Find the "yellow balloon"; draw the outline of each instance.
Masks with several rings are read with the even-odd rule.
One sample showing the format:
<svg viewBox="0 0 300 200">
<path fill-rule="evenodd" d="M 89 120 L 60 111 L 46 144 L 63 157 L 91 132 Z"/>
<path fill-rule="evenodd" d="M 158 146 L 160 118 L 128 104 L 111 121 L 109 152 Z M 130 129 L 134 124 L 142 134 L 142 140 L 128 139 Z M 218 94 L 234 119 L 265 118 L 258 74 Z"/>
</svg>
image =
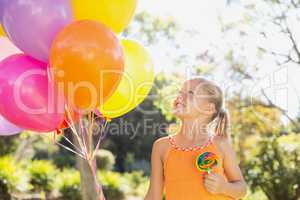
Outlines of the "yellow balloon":
<svg viewBox="0 0 300 200">
<path fill-rule="evenodd" d="M 5 36 L 5 33 L 0 23 L 0 36 Z"/>
<path fill-rule="evenodd" d="M 116 33 L 121 33 L 128 25 L 132 19 L 137 5 L 137 0 L 72 0 L 73 9 L 76 19 L 90 19 L 97 20 L 103 23 L 112 29 Z"/>
<path fill-rule="evenodd" d="M 125 67 L 122 79 L 118 87 L 114 93 L 103 105 L 100 109 L 101 113 L 106 117 L 111 118 L 115 118 L 123 115 L 134 109 L 136 107 L 146 98 L 150 91 L 153 85 L 154 81 L 154 69 L 152 61 L 149 54 L 143 46 L 136 42 L 131 40 L 127 40 L 123 39 L 121 42 L 124 50 L 125 58 Z"/>
</svg>

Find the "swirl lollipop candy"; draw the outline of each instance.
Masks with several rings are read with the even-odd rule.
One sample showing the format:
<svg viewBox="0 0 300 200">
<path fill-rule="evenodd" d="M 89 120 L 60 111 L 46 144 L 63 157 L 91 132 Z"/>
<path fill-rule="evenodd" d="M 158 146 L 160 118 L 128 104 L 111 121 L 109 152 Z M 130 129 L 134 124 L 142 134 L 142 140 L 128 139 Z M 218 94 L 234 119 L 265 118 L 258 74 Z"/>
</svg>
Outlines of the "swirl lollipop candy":
<svg viewBox="0 0 300 200">
<path fill-rule="evenodd" d="M 212 170 L 212 168 L 218 164 L 217 155 L 211 152 L 205 152 L 196 157 L 198 158 L 196 160 L 196 165 L 199 170 L 199 171 L 204 172 L 210 173 Z"/>
</svg>

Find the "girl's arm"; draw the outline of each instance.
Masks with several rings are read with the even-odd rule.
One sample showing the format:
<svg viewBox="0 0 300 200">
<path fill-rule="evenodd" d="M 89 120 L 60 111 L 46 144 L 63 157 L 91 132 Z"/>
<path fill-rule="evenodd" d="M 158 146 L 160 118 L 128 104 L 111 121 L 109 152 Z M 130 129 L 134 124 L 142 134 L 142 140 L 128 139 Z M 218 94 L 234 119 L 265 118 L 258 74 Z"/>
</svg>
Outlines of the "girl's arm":
<svg viewBox="0 0 300 200">
<path fill-rule="evenodd" d="M 245 196 L 247 191 L 246 183 L 245 182 L 241 171 L 239 167 L 235 152 L 229 140 L 224 138 L 222 142 L 221 143 L 222 150 L 224 153 L 224 168 L 226 176 L 229 182 L 224 186 L 224 193 L 228 195 L 237 199 L 239 199 Z"/>
<path fill-rule="evenodd" d="M 145 198 L 145 200 L 162 200 L 163 196 L 163 184 L 164 180 L 163 175 L 163 167 L 162 152 L 162 148 L 161 139 L 160 139 L 155 142 L 154 143 L 152 151 L 151 160 L 151 172 L 150 185 L 149 189 Z"/>
<path fill-rule="evenodd" d="M 206 188 L 212 193 L 220 193 L 231 197 L 235 199 L 239 199 L 245 196 L 247 191 L 246 183 L 245 182 L 237 161 L 236 155 L 231 144 L 229 140 L 225 138 L 218 138 L 218 145 L 224 156 L 223 163 L 225 173 L 228 181 L 227 181 L 221 176 L 217 174 L 213 173 L 207 175 L 205 182 Z"/>
</svg>

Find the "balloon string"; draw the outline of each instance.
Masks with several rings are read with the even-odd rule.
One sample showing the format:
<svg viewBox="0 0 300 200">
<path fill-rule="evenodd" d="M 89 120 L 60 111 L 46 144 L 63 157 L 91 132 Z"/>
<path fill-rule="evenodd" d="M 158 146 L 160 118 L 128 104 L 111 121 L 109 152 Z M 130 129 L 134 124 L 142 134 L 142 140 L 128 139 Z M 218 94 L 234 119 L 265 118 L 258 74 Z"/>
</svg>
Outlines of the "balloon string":
<svg viewBox="0 0 300 200">
<path fill-rule="evenodd" d="M 93 155 L 92 157 L 94 160 L 95 156 L 95 155 L 97 151 L 99 148 L 100 144 L 102 140 L 102 135 L 105 130 L 107 126 L 108 122 L 106 119 L 104 125 L 101 125 L 100 136 L 99 136 L 97 144 L 93 152 Z"/>
<path fill-rule="evenodd" d="M 105 116 L 97 109 L 94 110 L 95 114 L 99 117 L 102 117 L 106 119 L 106 121 L 110 122 L 111 120 L 112 122 L 112 118 Z"/>
<path fill-rule="evenodd" d="M 52 144 L 56 144 L 56 131 L 54 131 L 53 134 L 52 140 Z"/>
<path fill-rule="evenodd" d="M 86 131 L 83 125 L 83 122 L 80 114 L 79 124 L 80 126 L 80 136 L 83 142 L 84 152 L 84 153 L 87 158 L 88 154 L 88 151 L 86 143 Z"/>
<path fill-rule="evenodd" d="M 85 153 L 81 150 L 79 149 L 81 148 L 79 148 L 74 144 L 66 137 L 63 135 L 62 137 L 70 144 L 79 152 L 82 154 L 83 154 Z"/>
<path fill-rule="evenodd" d="M 93 176 L 95 180 L 96 186 L 98 191 L 101 196 L 101 200 L 105 200 L 101 184 L 98 183 L 97 178 L 96 170 L 96 166 L 92 164 L 95 160 L 95 156 L 96 152 L 99 148 L 102 137 L 101 135 L 105 129 L 107 125 L 107 121 L 108 122 L 112 120 L 108 118 L 104 118 L 106 119 L 104 125 L 101 125 L 100 134 L 96 147 L 93 150 L 92 136 L 93 138 L 93 129 L 95 121 L 94 117 L 92 116 L 92 112 L 90 112 L 88 116 L 88 120 L 90 124 L 88 127 L 84 126 L 83 120 L 80 114 L 79 123 L 79 132 L 77 131 L 70 113 L 70 111 L 66 104 L 66 109 L 68 116 L 69 120 L 67 120 L 67 123 L 71 129 L 73 134 L 75 135 L 80 147 L 80 148 L 73 144 L 70 140 L 65 137 L 64 137 L 72 146 L 76 148 L 77 151 L 75 151 L 72 149 L 68 147 L 57 142 L 57 144 L 70 151 L 82 158 L 88 161 L 89 164 L 91 168 Z M 103 116 L 97 109 L 95 113 L 100 117 Z M 90 147 L 89 149 L 87 146 L 87 138 L 89 143 Z M 77 152 L 78 150 L 80 153 Z"/>
<path fill-rule="evenodd" d="M 76 136 L 76 140 L 77 140 L 80 147 L 80 149 L 84 150 L 84 148 L 82 146 L 82 142 L 78 135 L 77 131 L 73 131 L 72 133 Z"/>
<path fill-rule="evenodd" d="M 100 117 L 102 116 L 102 113 L 97 109 L 94 110 L 94 111 L 97 116 Z"/>
<path fill-rule="evenodd" d="M 75 124 L 72 118 L 69 110 L 66 104 L 65 107 L 65 108 L 67 112 L 69 120 L 70 120 L 70 123 L 67 119 L 67 122 L 71 129 L 73 133 L 76 137 L 78 142 L 81 149 L 85 149 L 83 147 L 82 141 L 79 136 L 75 126 Z"/>
<path fill-rule="evenodd" d="M 66 149 L 67 150 L 72 152 L 77 155 L 83 159 L 87 160 L 86 159 L 84 156 L 70 148 L 58 142 L 56 142 L 56 144 Z"/>
<path fill-rule="evenodd" d="M 94 163 L 95 161 L 95 155 L 98 149 L 99 149 L 100 143 L 102 139 L 102 135 L 105 129 L 106 129 L 107 123 L 108 122 L 106 119 L 104 124 L 101 124 L 100 135 L 98 139 L 97 145 L 96 146 L 92 153 L 92 158 L 91 158 Z M 99 195 L 101 195 L 100 198 L 100 200 L 106 200 L 105 195 L 104 197 L 103 190 L 101 184 L 99 184 L 97 180 L 96 169 L 96 165 L 94 165 L 92 169 L 94 173 L 95 178 Z M 103 118 L 103 116 L 97 108 L 95 111 L 95 113 L 99 118 Z M 94 127 L 95 119 L 93 116 L 90 120 L 91 122 L 91 128 L 93 128 Z"/>
<path fill-rule="evenodd" d="M 73 134 L 77 137 L 77 132 L 75 126 L 73 126 L 73 124 L 67 121 L 68 126 L 71 128 Z M 78 138 L 77 139 L 78 141 Z"/>
<path fill-rule="evenodd" d="M 88 161 L 90 167 L 92 171 L 92 172 L 95 182 L 97 188 L 96 188 L 99 195 L 101 195 L 100 198 L 100 200 L 106 200 L 105 195 L 104 197 L 103 190 L 101 184 L 98 183 L 97 175 L 96 173 L 96 169 L 95 160 L 92 160 Z"/>
<path fill-rule="evenodd" d="M 89 144 L 91 145 L 90 152 L 89 164 L 92 171 L 93 176 L 95 181 L 95 186 L 98 194 L 101 195 L 100 198 L 100 200 L 105 200 L 102 189 L 101 184 L 99 184 L 97 177 L 96 170 L 96 166 L 93 148 L 93 144 Z M 90 114 L 89 112 L 88 119 L 89 123 L 89 127 L 87 127 L 87 133 L 89 134 L 88 138 L 92 140 L 89 142 L 92 142 L 93 132 L 94 131 L 93 129 L 95 121 L 95 119 L 92 112 Z M 100 116 L 98 112 L 98 115 L 100 118 L 101 114 Z M 97 113 L 96 114 L 97 116 Z"/>
<path fill-rule="evenodd" d="M 90 146 L 89 153 L 89 159 L 93 160 L 92 159 L 92 154 L 94 146 L 93 145 L 93 131 L 94 119 L 92 115 L 92 112 L 90 112 L 88 116 L 89 126 L 87 126 L 87 130 L 89 142 L 89 148 Z"/>
</svg>

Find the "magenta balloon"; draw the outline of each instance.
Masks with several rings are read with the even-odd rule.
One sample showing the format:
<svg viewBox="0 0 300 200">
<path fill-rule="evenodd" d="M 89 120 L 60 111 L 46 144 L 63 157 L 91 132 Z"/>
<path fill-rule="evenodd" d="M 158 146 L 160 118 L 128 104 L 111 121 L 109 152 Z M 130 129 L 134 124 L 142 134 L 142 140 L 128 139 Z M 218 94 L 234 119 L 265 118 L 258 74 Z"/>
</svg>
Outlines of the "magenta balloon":
<svg viewBox="0 0 300 200">
<path fill-rule="evenodd" d="M 9 122 L 3 117 L 0 114 L 0 136 L 8 136 L 17 134 L 23 131 L 22 129 Z"/>
<path fill-rule="evenodd" d="M 0 62 L 0 113 L 8 120 L 14 124 L 22 128 L 34 131 L 43 132 L 47 132 L 52 131 L 59 127 L 64 118 L 64 112 L 63 95 L 58 95 L 57 89 L 55 87 L 54 82 L 50 82 L 48 77 L 47 64 L 41 62 L 23 54 L 17 54 L 9 57 Z"/>
<path fill-rule="evenodd" d="M 39 60 L 46 62 L 48 62 L 49 52 L 52 42 L 56 35 L 63 27 L 71 22 L 73 18 L 70 0 L 7 0 L 3 3 L 2 16 L 2 23 L 6 33 L 13 43 L 25 53 Z"/>
</svg>

